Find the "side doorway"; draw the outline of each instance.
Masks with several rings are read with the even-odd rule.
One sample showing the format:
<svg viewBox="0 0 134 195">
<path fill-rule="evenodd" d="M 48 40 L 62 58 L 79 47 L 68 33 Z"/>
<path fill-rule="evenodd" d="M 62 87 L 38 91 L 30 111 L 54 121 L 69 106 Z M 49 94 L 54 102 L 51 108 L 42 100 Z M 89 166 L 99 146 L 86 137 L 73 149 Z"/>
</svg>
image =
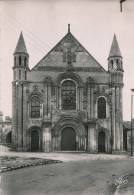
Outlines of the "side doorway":
<svg viewBox="0 0 134 195">
<path fill-rule="evenodd" d="M 38 130 L 35 129 L 31 131 L 31 150 L 32 152 L 36 152 L 39 151 L 39 134 Z"/>
<path fill-rule="evenodd" d="M 101 131 L 100 133 L 99 131 L 98 138 L 98 152 L 101 153 L 105 153 L 106 151 L 105 143 L 106 141 L 106 137 L 105 132 Z"/>
</svg>

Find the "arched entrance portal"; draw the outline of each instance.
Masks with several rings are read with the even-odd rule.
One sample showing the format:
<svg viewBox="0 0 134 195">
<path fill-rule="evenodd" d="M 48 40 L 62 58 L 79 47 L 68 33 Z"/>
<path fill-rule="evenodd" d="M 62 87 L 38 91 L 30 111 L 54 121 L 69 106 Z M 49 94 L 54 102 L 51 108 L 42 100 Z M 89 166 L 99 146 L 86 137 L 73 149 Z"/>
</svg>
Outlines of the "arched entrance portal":
<svg viewBox="0 0 134 195">
<path fill-rule="evenodd" d="M 76 134 L 74 129 L 70 127 L 67 127 L 63 129 L 61 136 L 61 150 L 64 151 L 75 151 L 76 149 Z"/>
<path fill-rule="evenodd" d="M 102 152 L 102 153 L 106 152 L 105 147 L 105 141 L 106 137 L 104 132 L 102 130 L 100 133 L 99 131 L 98 140 L 98 152 Z"/>
<path fill-rule="evenodd" d="M 31 151 L 33 151 L 34 152 L 39 151 L 39 135 L 38 130 L 32 130 L 31 133 Z"/>
</svg>

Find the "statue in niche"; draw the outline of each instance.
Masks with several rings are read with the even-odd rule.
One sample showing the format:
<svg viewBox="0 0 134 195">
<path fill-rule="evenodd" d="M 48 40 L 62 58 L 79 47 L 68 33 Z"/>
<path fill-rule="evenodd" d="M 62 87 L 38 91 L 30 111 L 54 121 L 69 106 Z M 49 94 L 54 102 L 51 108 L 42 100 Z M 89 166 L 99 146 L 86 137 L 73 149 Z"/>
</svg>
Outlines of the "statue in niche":
<svg viewBox="0 0 134 195">
<path fill-rule="evenodd" d="M 76 57 L 75 53 L 70 50 L 68 50 L 68 51 L 63 53 L 63 62 L 67 62 L 67 69 L 70 70 L 72 69 L 72 62 L 76 62 Z"/>
<path fill-rule="evenodd" d="M 73 63 L 71 62 L 76 62 L 76 57 L 75 53 L 69 50 L 69 51 L 63 53 L 63 62 L 67 62 L 69 64 Z"/>
</svg>

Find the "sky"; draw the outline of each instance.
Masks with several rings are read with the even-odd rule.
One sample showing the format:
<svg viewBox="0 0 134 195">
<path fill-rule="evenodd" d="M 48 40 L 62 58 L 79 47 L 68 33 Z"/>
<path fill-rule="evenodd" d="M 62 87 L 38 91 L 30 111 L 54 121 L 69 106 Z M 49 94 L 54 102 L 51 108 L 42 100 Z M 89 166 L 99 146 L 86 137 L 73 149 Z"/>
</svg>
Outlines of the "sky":
<svg viewBox="0 0 134 195">
<path fill-rule="evenodd" d="M 96 59 L 107 71 L 108 68 L 108 64 L 107 60 L 112 42 L 114 33 L 116 34 L 120 49 L 123 57 L 124 77 L 123 102 L 123 116 L 124 120 L 130 120 L 131 94 L 130 88 L 134 88 L 134 0 L 128 0 L 123 3 L 123 13 L 120 12 L 120 7 L 119 0 L 37 0 L 6 0 L 4 1 L 0 1 L 0 110 L 6 115 L 12 116 L 12 92 L 13 70 L 12 71 L 13 63 L 13 55 L 21 30 L 23 33 L 26 45 L 30 58 L 29 67 L 32 68 L 67 32 L 68 23 L 71 23 L 71 32 L 79 41 Z"/>
</svg>

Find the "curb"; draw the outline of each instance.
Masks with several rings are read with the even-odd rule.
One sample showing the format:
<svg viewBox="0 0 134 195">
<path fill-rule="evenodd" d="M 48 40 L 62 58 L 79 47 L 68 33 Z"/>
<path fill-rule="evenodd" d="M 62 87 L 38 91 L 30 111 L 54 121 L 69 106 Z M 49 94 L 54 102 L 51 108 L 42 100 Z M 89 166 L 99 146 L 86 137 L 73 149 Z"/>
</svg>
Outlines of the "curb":
<svg viewBox="0 0 134 195">
<path fill-rule="evenodd" d="M 0 173 L 4 172 L 11 171 L 24 168 L 29 167 L 43 165 L 47 165 L 57 163 L 62 163 L 62 161 L 56 160 L 51 160 L 53 161 L 48 160 L 48 161 L 41 162 L 33 163 L 24 164 L 16 166 L 15 165 L 11 167 L 6 167 L 0 168 Z"/>
</svg>

